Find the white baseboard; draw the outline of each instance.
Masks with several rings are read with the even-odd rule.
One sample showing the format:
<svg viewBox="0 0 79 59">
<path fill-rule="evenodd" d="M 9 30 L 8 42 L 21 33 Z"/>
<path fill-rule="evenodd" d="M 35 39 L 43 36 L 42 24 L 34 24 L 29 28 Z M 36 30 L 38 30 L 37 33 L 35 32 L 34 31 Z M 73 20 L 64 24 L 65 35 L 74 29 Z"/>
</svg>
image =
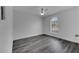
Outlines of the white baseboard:
<svg viewBox="0 0 79 59">
<path fill-rule="evenodd" d="M 13 39 L 15 40 L 19 40 L 25 38 L 27 38 L 35 36 L 41 35 L 43 34 L 35 34 L 33 35 L 23 36 Z"/>
</svg>

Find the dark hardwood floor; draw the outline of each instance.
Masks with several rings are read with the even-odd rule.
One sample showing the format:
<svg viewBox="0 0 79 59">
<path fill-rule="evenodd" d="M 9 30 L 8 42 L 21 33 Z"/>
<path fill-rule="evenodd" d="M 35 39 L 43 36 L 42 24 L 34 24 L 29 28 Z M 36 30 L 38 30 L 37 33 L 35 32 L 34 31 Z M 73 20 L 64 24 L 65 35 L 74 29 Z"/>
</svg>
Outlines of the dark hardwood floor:
<svg viewBox="0 0 79 59">
<path fill-rule="evenodd" d="M 13 53 L 79 53 L 79 44 L 67 41 L 60 39 L 55 38 L 47 35 L 41 35 L 37 36 L 29 38 L 17 40 L 13 42 Z"/>
</svg>

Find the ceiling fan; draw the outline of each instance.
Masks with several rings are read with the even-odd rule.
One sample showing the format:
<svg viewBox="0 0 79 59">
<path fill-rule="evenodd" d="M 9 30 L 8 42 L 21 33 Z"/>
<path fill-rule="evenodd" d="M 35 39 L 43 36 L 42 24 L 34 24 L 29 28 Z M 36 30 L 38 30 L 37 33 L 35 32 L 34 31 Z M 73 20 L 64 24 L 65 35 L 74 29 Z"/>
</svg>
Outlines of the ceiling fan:
<svg viewBox="0 0 79 59">
<path fill-rule="evenodd" d="M 47 14 L 48 9 L 42 8 L 41 7 L 40 15 L 43 16 Z"/>
</svg>

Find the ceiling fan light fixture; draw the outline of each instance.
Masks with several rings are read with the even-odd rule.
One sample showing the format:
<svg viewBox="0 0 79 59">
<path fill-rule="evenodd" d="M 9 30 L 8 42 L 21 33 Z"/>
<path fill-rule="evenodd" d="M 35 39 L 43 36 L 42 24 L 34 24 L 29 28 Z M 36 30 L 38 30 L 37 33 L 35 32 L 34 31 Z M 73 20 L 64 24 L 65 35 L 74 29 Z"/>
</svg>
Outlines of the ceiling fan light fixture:
<svg viewBox="0 0 79 59">
<path fill-rule="evenodd" d="M 41 15 L 44 15 L 44 13 L 41 13 Z"/>
<path fill-rule="evenodd" d="M 40 15 L 43 16 L 47 14 L 48 9 L 42 8 L 41 7 Z"/>
</svg>

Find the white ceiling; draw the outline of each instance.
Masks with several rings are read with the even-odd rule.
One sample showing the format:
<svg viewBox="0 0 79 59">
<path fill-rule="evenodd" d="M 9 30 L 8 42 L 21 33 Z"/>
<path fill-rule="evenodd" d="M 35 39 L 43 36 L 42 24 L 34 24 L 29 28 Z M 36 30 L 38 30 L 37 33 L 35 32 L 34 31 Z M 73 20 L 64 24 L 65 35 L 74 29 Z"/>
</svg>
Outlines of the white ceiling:
<svg viewBox="0 0 79 59">
<path fill-rule="evenodd" d="M 30 13 L 36 15 L 40 15 L 40 10 L 41 8 L 45 8 L 48 9 L 47 14 L 48 15 L 50 15 L 60 11 L 74 7 L 75 6 L 14 6 L 14 8 L 13 6 L 14 10 L 26 13 Z"/>
</svg>

